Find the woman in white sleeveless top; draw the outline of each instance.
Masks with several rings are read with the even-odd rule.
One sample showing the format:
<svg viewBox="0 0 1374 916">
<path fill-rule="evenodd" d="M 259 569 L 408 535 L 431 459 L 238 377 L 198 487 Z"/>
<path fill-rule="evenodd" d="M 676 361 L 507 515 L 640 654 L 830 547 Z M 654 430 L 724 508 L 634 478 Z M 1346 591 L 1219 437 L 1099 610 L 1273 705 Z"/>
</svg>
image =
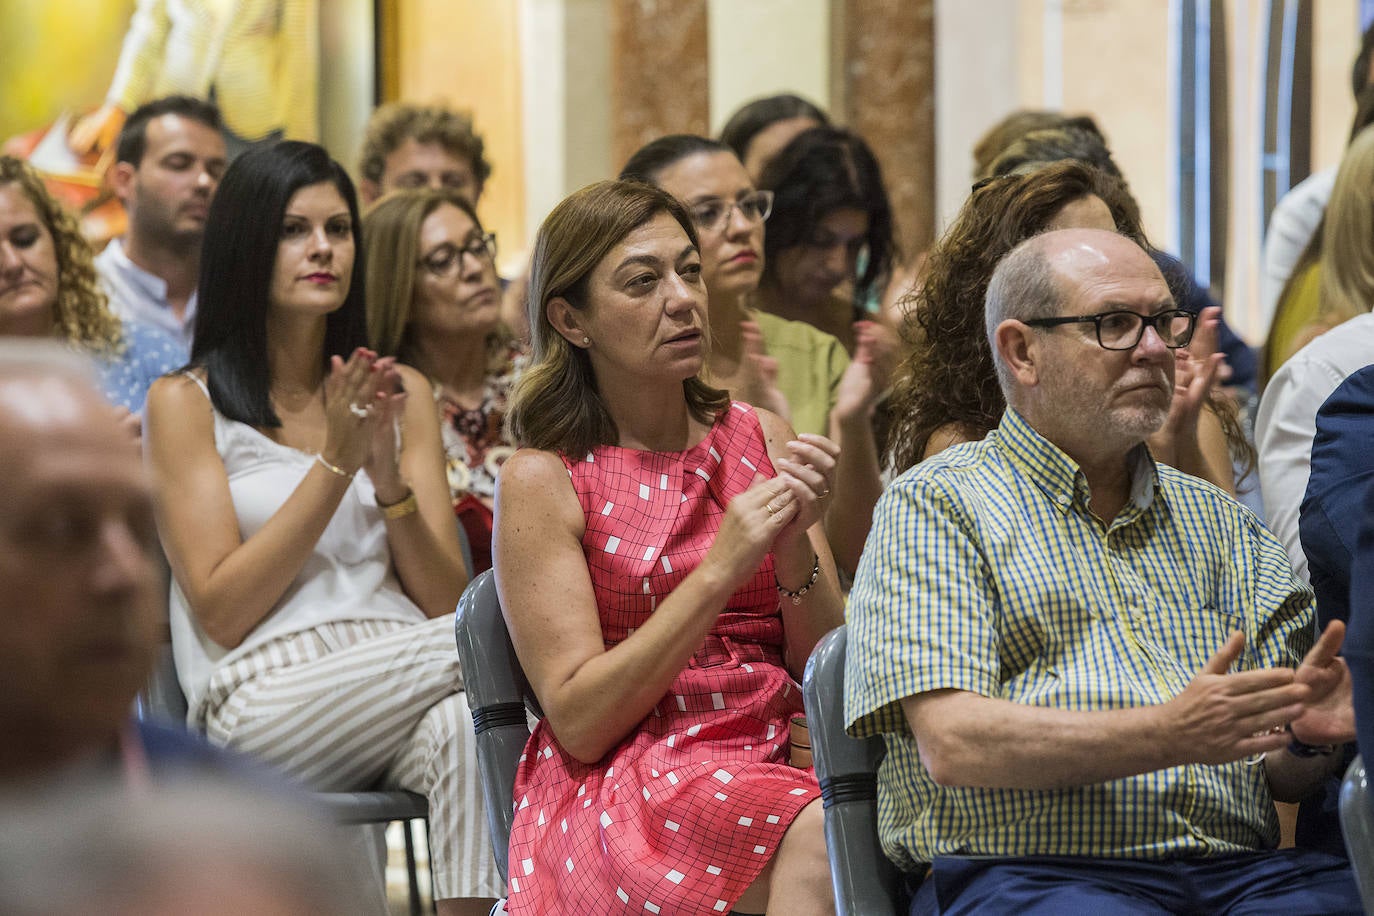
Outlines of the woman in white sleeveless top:
<svg viewBox="0 0 1374 916">
<path fill-rule="evenodd" d="M 192 721 L 214 740 L 265 759 L 323 790 L 363 789 L 380 781 L 428 795 L 439 913 L 484 913 L 502 889 L 485 831 L 469 715 L 454 645 L 452 612 L 467 580 L 449 502 L 432 393 L 420 373 L 366 349 L 361 252 L 355 234 L 359 223 L 354 189 L 344 170 L 315 144 L 286 142 L 241 155 L 226 173 L 210 210 L 205 235 L 196 332 L 188 371 L 159 380 L 149 394 L 146 438 L 157 500 L 159 530 L 175 577 L 171 598 L 172 642 Z"/>
</svg>

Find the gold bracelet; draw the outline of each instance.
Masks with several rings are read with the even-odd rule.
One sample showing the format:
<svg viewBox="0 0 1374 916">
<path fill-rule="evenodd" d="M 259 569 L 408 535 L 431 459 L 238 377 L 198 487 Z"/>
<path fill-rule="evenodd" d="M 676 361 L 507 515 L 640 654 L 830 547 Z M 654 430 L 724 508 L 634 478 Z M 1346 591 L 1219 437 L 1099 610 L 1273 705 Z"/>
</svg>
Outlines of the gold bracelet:
<svg viewBox="0 0 1374 916">
<path fill-rule="evenodd" d="M 391 504 L 382 504 L 379 500 L 378 505 L 387 520 L 394 520 L 402 518 L 418 511 L 418 504 L 413 491 L 408 488 L 405 497 Z"/>
<path fill-rule="evenodd" d="M 315 460 L 329 471 L 334 474 L 347 480 L 351 481 L 354 477 L 355 472 L 350 472 L 346 471 L 342 468 L 331 463 L 320 454 L 315 454 Z"/>
</svg>

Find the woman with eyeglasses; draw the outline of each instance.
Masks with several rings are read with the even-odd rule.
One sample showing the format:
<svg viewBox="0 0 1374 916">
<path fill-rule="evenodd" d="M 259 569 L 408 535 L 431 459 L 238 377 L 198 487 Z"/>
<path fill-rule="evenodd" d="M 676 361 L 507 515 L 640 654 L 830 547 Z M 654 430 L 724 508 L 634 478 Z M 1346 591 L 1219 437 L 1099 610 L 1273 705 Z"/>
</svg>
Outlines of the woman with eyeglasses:
<svg viewBox="0 0 1374 916">
<path fill-rule="evenodd" d="M 861 331 L 862 346 L 852 363 L 839 340 L 809 324 L 754 309 L 759 282 L 765 271 L 766 222 L 772 210 L 773 193 L 756 189 L 737 156 L 724 143 L 693 135 L 670 135 L 650 142 L 630 157 L 619 178 L 650 183 L 671 194 L 687 209 L 697 230 L 711 334 L 705 373 L 710 383 L 749 403 L 769 409 L 790 420 L 796 431 L 825 434 L 841 445 L 836 497 L 827 515 L 826 530 L 842 570 L 854 570 L 882 487 L 871 420 L 886 379 L 874 364 L 868 327 Z"/>
<path fill-rule="evenodd" d="M 1025 173 L 980 181 L 954 221 L 931 250 L 921 288 L 916 292 L 902 331 L 907 351 L 895 377 L 889 405 L 894 421 L 887 452 L 888 466 L 894 474 L 959 443 L 980 440 L 998 424 L 1006 404 L 995 375 L 984 323 L 983 300 L 996 263 L 1025 238 L 1053 229 L 1094 228 L 1122 233 L 1148 249 L 1135 200 L 1120 180 L 1084 163 L 1066 159 Z M 1231 402 L 1213 394 L 1213 384 L 1223 357 L 1215 351 L 1220 309 L 1210 308 L 1194 319 L 1179 315 L 1154 332 L 1188 347 L 1177 350 L 1178 372 L 1174 402 L 1164 428 L 1148 440 L 1155 459 L 1233 490 L 1232 450 L 1245 465 L 1253 462 L 1253 449 L 1246 444 Z M 1101 320 L 1097 339 L 1104 348 L 1131 346 L 1144 327 L 1135 317 L 1119 316 Z"/>
<path fill-rule="evenodd" d="M 507 397 L 524 364 L 526 351 L 500 321 L 501 294 L 495 268 L 496 238 L 484 231 L 470 203 L 450 191 L 429 190 L 397 193 L 382 199 L 365 215 L 364 228 L 367 241 L 367 300 L 369 339 L 378 352 L 416 368 L 431 380 L 438 410 L 453 508 L 467 535 L 476 573 L 490 568 L 495 479 L 502 463 L 515 450 L 506 425 Z"/>
<path fill-rule="evenodd" d="M 426 795 L 439 914 L 485 914 L 501 890 L 481 807 L 472 725 L 453 642 L 453 610 L 467 580 L 444 475 L 437 418 L 425 376 L 366 348 L 363 265 L 354 188 L 344 169 L 315 144 L 287 141 L 247 151 L 227 169 L 206 220 L 196 333 L 188 369 L 155 382 L 149 394 L 146 445 L 153 478 L 158 528 L 175 580 L 170 602 L 173 646 L 192 721 L 216 742 L 259 757 L 321 790 L 363 790 L 380 783 Z"/>
</svg>

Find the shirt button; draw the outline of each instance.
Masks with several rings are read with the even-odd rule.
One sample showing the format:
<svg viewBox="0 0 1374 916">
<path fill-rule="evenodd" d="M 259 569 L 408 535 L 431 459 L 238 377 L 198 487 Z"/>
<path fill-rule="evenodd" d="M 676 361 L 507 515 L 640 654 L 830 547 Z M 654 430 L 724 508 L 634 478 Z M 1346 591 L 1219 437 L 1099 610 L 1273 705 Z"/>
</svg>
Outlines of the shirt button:
<svg viewBox="0 0 1374 916">
<path fill-rule="evenodd" d="M 1056 496 L 1056 503 L 1062 506 L 1067 506 L 1071 500 L 1068 495 L 1062 493 Z"/>
</svg>

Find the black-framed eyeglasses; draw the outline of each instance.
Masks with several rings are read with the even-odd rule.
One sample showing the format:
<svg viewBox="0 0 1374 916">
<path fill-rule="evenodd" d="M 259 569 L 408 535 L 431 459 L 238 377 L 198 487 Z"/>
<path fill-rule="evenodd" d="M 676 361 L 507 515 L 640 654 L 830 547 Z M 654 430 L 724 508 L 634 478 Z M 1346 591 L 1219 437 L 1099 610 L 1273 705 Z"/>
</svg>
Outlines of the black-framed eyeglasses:
<svg viewBox="0 0 1374 916">
<path fill-rule="evenodd" d="M 460 246 L 449 243 L 444 243 L 419 260 L 418 264 L 436 277 L 445 278 L 450 277 L 460 269 L 461 257 L 464 253 L 470 255 L 483 265 L 494 261 L 497 253 L 496 233 L 489 232 L 478 236 L 471 237 L 466 244 Z"/>
<path fill-rule="evenodd" d="M 1186 346 L 1192 338 L 1198 317 L 1196 313 L 1174 308 L 1148 316 L 1126 310 L 1115 310 L 1093 315 L 1034 319 L 1022 321 L 1026 325 L 1039 328 L 1049 328 L 1072 323 L 1094 323 L 1098 344 L 1106 350 L 1130 350 L 1138 345 L 1147 325 L 1153 328 L 1167 348 L 1174 349 Z"/>
<path fill-rule="evenodd" d="M 773 191 L 758 190 L 732 201 L 719 198 L 706 199 L 693 205 L 690 211 L 693 220 L 699 228 L 708 231 L 719 231 L 727 225 L 733 210 L 738 209 L 748 222 L 754 223 L 766 220 L 771 213 L 774 197 Z"/>
</svg>

